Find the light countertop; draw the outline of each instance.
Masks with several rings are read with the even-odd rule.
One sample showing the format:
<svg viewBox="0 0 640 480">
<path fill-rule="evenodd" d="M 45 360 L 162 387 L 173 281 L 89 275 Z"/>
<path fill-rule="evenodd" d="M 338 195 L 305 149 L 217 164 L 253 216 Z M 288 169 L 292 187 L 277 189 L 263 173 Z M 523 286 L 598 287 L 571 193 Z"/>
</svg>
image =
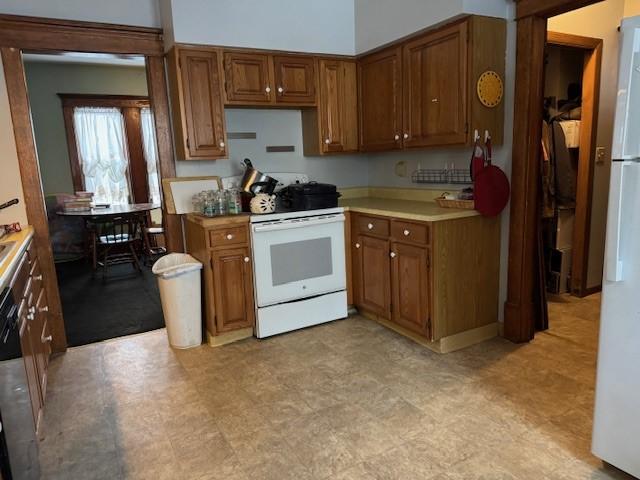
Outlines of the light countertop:
<svg viewBox="0 0 640 480">
<path fill-rule="evenodd" d="M 388 198 L 364 197 L 360 198 L 348 198 L 340 200 L 340 206 L 343 206 L 346 210 L 355 212 L 375 215 L 388 216 L 405 219 L 430 222 L 457 219 L 477 216 L 480 214 L 475 210 L 471 210 L 444 208 L 440 207 L 437 203 L 430 201 L 401 200 Z"/>
<path fill-rule="evenodd" d="M 13 275 L 14 271 L 18 264 L 22 253 L 26 250 L 30 239 L 33 237 L 34 233 L 33 227 L 28 226 L 23 228 L 22 231 L 4 236 L 0 241 L 0 244 L 12 244 L 11 248 L 8 253 L 0 262 L 0 290 L 6 286 L 7 286 Z"/>
</svg>

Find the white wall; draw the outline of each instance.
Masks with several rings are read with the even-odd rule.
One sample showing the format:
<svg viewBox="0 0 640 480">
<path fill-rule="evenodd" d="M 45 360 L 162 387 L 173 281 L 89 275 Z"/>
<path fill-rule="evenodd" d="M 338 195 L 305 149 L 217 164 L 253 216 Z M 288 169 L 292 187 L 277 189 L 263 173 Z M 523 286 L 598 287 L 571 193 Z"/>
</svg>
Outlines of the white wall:
<svg viewBox="0 0 640 480">
<path fill-rule="evenodd" d="M 2 173 L 0 176 L 0 203 L 2 203 L 16 197 L 20 200 L 19 204 L 0 211 L 0 224 L 5 224 L 12 223 L 17 221 L 24 225 L 27 225 L 26 212 L 20 178 L 19 167 L 7 93 L 3 66 L 0 58 L 0 162 Z"/>
<path fill-rule="evenodd" d="M 597 129 L 597 145 L 606 148 L 606 160 L 604 164 L 596 164 L 594 173 L 590 244 L 587 277 L 587 287 L 593 287 L 601 284 L 604 255 L 605 235 L 611 160 L 611 151 L 617 84 L 619 45 L 619 34 L 617 29 L 625 13 L 625 0 L 609 0 L 549 19 L 548 30 L 603 39 L 603 51 L 599 113 Z"/>
<path fill-rule="evenodd" d="M 89 21 L 150 27 L 161 27 L 158 0 L 108 0 L 104 1 L 92 0 L 0 0 L 0 13 L 62 19 Z"/>
<path fill-rule="evenodd" d="M 393 1 L 383 0 L 355 0 L 355 47 L 357 53 L 362 53 L 431 26 L 436 25 L 450 19 L 463 14 L 469 13 L 506 18 L 507 13 L 507 0 L 397 0 Z"/>
<path fill-rule="evenodd" d="M 244 170 L 239 163 L 245 158 L 250 158 L 257 169 L 266 172 L 280 172 L 307 173 L 312 180 L 336 184 L 343 187 L 364 186 L 368 184 L 368 159 L 362 155 L 342 155 L 326 157 L 305 157 L 302 153 L 302 130 L 300 110 L 227 109 L 225 113 L 228 132 L 256 132 L 257 136 L 256 140 L 238 139 L 228 139 L 230 158 L 211 161 L 177 161 L 177 176 L 217 175 L 221 176 L 240 175 Z M 266 153 L 266 145 L 293 145 L 296 151 L 289 153 Z"/>
<path fill-rule="evenodd" d="M 294 51 L 353 55 L 355 51 L 355 36 L 354 5 L 352 0 L 324 0 L 320 1 L 282 0 L 265 1 L 261 0 L 163 0 L 163 15 L 168 9 L 168 1 L 173 15 L 173 35 L 176 42 L 259 48 Z"/>
</svg>

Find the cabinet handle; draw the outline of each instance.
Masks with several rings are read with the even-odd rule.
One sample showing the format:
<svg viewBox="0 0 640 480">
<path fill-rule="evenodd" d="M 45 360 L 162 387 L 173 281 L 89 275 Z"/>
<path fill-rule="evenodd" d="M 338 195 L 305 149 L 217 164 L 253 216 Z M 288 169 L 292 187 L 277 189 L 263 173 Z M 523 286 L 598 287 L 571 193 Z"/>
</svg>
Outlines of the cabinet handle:
<svg viewBox="0 0 640 480">
<path fill-rule="evenodd" d="M 326 138 L 324 142 L 326 145 L 329 145 L 331 142 L 329 138 Z"/>
<path fill-rule="evenodd" d="M 226 236 L 227 240 L 232 240 L 234 237 L 234 235 L 232 234 L 227 234 Z"/>
<path fill-rule="evenodd" d="M 26 320 L 33 321 L 35 317 L 36 316 L 32 313 L 29 313 L 26 318 L 28 319 Z"/>
<path fill-rule="evenodd" d="M 361 247 L 360 243 L 356 243 L 355 246 L 357 249 L 361 248 Z"/>
<path fill-rule="evenodd" d="M 44 306 L 44 307 L 39 308 L 39 312 L 42 313 L 48 312 L 49 310 L 48 306 Z"/>
<path fill-rule="evenodd" d="M 225 147 L 225 142 L 220 142 L 219 145 L 222 149 L 223 148 Z"/>
<path fill-rule="evenodd" d="M 375 227 L 374 226 L 372 223 L 369 223 L 367 226 L 368 229 L 371 230 Z"/>
<path fill-rule="evenodd" d="M 29 307 L 28 312 L 32 314 L 35 313 L 36 309 L 34 306 L 30 306 L 32 307 Z"/>
<path fill-rule="evenodd" d="M 47 337 L 41 337 L 42 344 L 43 343 L 47 343 L 52 341 L 52 335 L 48 335 Z"/>
<path fill-rule="evenodd" d="M 438 98 L 434 98 L 430 101 L 433 103 L 438 103 L 439 101 L 439 99 Z"/>
<path fill-rule="evenodd" d="M 400 140 L 400 135 L 398 134 L 397 133 L 394 137 L 394 138 L 396 141 Z"/>
<path fill-rule="evenodd" d="M 245 263 L 249 263 L 250 259 L 249 257 L 244 257 L 244 261 Z"/>
<path fill-rule="evenodd" d="M 410 231 L 406 229 L 403 232 L 404 236 L 408 236 L 410 235 Z"/>
<path fill-rule="evenodd" d="M 284 92 L 284 88 L 282 87 L 278 87 L 277 90 L 279 93 L 283 93 Z"/>
<path fill-rule="evenodd" d="M 266 93 L 270 93 L 271 91 L 271 89 L 268 85 L 265 89 L 265 90 Z"/>
<path fill-rule="evenodd" d="M 394 252 L 390 252 L 390 256 L 391 258 L 395 258 L 396 257 L 396 253 Z"/>
<path fill-rule="evenodd" d="M 408 133 L 404 133 L 403 136 L 404 139 L 408 139 L 409 138 L 409 134 Z"/>
<path fill-rule="evenodd" d="M 43 279 L 43 278 L 42 274 L 35 276 L 32 278 L 36 281 L 42 281 Z"/>
</svg>

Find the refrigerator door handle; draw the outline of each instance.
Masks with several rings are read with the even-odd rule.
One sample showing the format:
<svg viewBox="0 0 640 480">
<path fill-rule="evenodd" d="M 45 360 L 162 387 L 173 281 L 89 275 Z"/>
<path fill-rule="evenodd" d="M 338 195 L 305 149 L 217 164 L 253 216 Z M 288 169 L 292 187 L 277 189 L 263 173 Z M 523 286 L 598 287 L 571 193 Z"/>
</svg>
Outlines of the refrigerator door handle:
<svg viewBox="0 0 640 480">
<path fill-rule="evenodd" d="M 614 161 L 612 164 L 610 189 L 609 210 L 607 228 L 607 250 L 605 268 L 605 280 L 612 282 L 619 282 L 623 280 L 623 260 L 621 257 L 621 243 L 622 239 L 621 230 L 624 219 L 622 214 L 623 206 L 624 182 L 625 170 L 636 164 L 629 161 Z"/>
</svg>

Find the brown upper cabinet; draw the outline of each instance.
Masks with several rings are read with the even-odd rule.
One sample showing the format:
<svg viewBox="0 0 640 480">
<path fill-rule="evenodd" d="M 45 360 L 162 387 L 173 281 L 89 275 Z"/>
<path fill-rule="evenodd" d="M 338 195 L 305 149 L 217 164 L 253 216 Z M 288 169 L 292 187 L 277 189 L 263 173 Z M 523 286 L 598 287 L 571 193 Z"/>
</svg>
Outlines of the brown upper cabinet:
<svg viewBox="0 0 640 480">
<path fill-rule="evenodd" d="M 273 57 L 276 92 L 276 103 L 312 104 L 316 103 L 315 68 L 315 62 L 314 58 L 289 55 L 278 55 Z"/>
<path fill-rule="evenodd" d="M 224 61 L 226 104 L 269 104 L 274 100 L 270 58 L 267 54 L 242 53 L 238 52 L 225 52 Z"/>
<path fill-rule="evenodd" d="M 173 105 L 174 126 L 177 152 L 179 157 L 186 160 L 211 159 L 227 157 L 225 122 L 221 86 L 221 76 L 219 60 L 220 52 L 215 49 L 174 47 L 169 54 L 169 80 Z"/>
<path fill-rule="evenodd" d="M 364 151 L 389 150 L 402 148 L 402 49 L 398 46 L 363 57 L 358 63 L 359 77 L 360 148 Z"/>
<path fill-rule="evenodd" d="M 334 153 L 358 152 L 357 70 L 355 62 L 330 59 L 319 59 L 318 64 L 318 109 L 306 109 L 302 111 L 304 154 L 309 155 L 324 155 Z"/>
<path fill-rule="evenodd" d="M 379 52 L 364 56 L 359 60 L 360 122 L 360 148 L 364 151 L 472 144 L 474 130 L 491 132 L 494 143 L 501 144 L 503 140 L 503 126 L 504 106 L 502 102 L 496 107 L 490 109 L 481 103 L 476 92 L 477 82 L 484 71 L 496 71 L 504 80 L 505 68 L 506 22 L 501 19 L 473 16 L 452 24 L 417 36 Z"/>
<path fill-rule="evenodd" d="M 225 92 L 225 103 L 229 105 L 250 106 L 315 106 L 316 100 L 315 58 L 298 55 L 271 55 L 264 53 L 250 53 L 232 50 L 224 52 Z"/>
</svg>

